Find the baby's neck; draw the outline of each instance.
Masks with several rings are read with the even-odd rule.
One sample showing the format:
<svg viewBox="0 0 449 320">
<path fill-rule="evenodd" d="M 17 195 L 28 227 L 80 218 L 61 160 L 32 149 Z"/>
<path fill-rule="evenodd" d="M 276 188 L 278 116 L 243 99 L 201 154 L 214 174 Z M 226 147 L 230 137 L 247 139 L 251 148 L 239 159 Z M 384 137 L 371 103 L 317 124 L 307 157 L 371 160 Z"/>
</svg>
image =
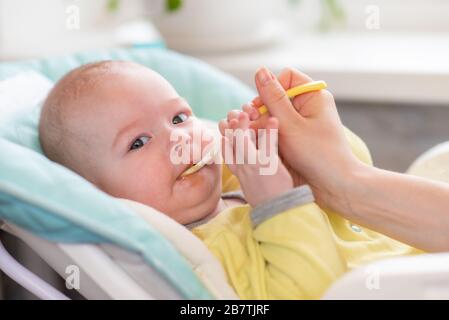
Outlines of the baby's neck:
<svg viewBox="0 0 449 320">
<path fill-rule="evenodd" d="M 215 209 L 209 214 L 202 219 L 204 219 L 208 220 L 214 217 L 220 213 L 221 212 L 228 208 L 234 207 L 238 205 L 239 205 L 239 203 L 231 200 L 224 200 L 221 198 L 220 198 Z"/>
<path fill-rule="evenodd" d="M 214 217 L 221 212 L 227 208 L 228 208 L 227 204 L 225 202 L 222 198 L 219 198 L 219 200 L 215 209 L 210 214 L 205 217 L 205 219 L 209 219 Z"/>
</svg>

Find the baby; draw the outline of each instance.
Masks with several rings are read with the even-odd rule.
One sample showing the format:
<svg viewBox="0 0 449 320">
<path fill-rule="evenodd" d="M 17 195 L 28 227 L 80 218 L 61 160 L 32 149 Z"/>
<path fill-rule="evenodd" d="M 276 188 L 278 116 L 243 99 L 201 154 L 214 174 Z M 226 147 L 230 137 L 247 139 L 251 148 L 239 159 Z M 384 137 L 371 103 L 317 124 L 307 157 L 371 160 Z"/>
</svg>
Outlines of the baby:
<svg viewBox="0 0 449 320">
<path fill-rule="evenodd" d="M 110 195 L 143 203 L 158 210 L 190 228 L 208 247 L 223 265 L 230 283 L 242 299 L 318 299 L 338 277 L 351 268 L 377 259 L 413 253 L 412 248 L 372 231 L 352 224 L 335 213 L 320 208 L 313 201 L 313 196 L 307 186 L 298 187 L 276 153 L 276 170 L 268 175 L 260 174 L 261 162 L 235 164 L 238 152 L 259 154 L 263 139 L 270 146 L 276 145 L 276 138 L 268 134 L 264 139 L 260 134 L 248 137 L 245 144 L 239 146 L 234 136 L 228 136 L 227 132 L 248 131 L 252 125 L 248 113 L 233 111 L 220 124 L 223 145 L 221 151 L 233 160 L 228 166 L 214 162 L 187 176 L 181 175 L 202 157 L 190 151 L 187 163 L 173 163 L 170 156 L 182 146 L 175 136 L 189 142 L 190 147 L 202 150 L 216 140 L 216 133 L 194 116 L 190 107 L 163 77 L 149 69 L 134 63 L 121 61 L 105 61 L 82 66 L 70 72 L 57 83 L 44 103 L 39 126 L 40 141 L 44 152 L 50 159 L 73 170 Z M 369 163 L 370 157 L 362 142 L 347 130 L 349 140 L 356 155 Z M 267 132 L 275 132 L 279 123 L 271 116 L 264 125 Z M 201 139 L 194 139 L 194 130 L 199 131 Z M 239 189 L 243 192 L 222 193 Z"/>
</svg>

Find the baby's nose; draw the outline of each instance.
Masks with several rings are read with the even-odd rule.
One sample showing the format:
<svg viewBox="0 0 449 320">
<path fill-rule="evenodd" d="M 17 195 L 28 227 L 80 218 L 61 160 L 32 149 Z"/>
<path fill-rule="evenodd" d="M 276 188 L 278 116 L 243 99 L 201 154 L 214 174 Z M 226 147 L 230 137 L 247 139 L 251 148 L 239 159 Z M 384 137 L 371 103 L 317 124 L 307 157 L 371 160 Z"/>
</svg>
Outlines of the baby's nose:
<svg viewBox="0 0 449 320">
<path fill-rule="evenodd" d="M 174 131 L 170 139 L 172 141 L 169 149 L 180 155 L 189 156 L 190 161 L 197 162 L 201 160 L 204 152 L 210 149 L 215 140 L 215 137 L 213 133 L 206 130 L 178 130 Z"/>
<path fill-rule="evenodd" d="M 186 164 L 191 163 L 191 159 L 190 152 L 192 139 L 190 135 L 179 131 L 170 134 L 167 153 L 169 157 L 173 164 Z"/>
<path fill-rule="evenodd" d="M 175 130 L 170 132 L 169 141 L 170 150 L 176 148 L 175 152 L 176 151 L 181 147 L 184 145 L 188 145 L 192 143 L 192 136 L 187 131 L 183 130 Z"/>
</svg>

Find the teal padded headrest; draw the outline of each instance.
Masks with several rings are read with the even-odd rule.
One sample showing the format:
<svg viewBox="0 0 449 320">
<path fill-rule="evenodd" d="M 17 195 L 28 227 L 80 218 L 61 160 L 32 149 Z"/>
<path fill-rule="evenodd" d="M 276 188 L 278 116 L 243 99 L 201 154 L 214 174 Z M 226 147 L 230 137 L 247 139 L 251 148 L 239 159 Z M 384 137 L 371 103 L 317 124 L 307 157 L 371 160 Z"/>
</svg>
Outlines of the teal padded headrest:
<svg viewBox="0 0 449 320">
<path fill-rule="evenodd" d="M 254 92 L 239 81 L 223 72 L 198 60 L 175 52 L 160 48 L 138 49 L 117 49 L 97 52 L 73 54 L 69 56 L 19 62 L 5 63 L 0 64 L 0 80 L 25 71 L 36 71 L 54 82 L 61 78 L 67 72 L 83 64 L 103 60 L 127 60 L 136 62 L 146 66 L 158 72 L 170 82 L 178 92 L 182 96 L 190 103 L 196 116 L 213 120 L 223 119 L 230 108 L 240 108 L 242 104 L 254 98 Z"/>
</svg>

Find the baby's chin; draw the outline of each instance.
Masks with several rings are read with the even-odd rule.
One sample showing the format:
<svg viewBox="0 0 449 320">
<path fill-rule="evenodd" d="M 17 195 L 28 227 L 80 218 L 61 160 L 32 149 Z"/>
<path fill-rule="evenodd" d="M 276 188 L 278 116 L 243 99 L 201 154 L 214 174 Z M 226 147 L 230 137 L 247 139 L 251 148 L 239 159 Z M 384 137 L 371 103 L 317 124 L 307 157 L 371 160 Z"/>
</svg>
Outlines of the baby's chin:
<svg viewBox="0 0 449 320">
<path fill-rule="evenodd" d="M 189 220 L 197 220 L 210 214 L 214 211 L 221 196 L 221 165 L 207 165 L 195 173 L 176 180 L 173 191 L 177 198 L 182 199 L 182 202 L 185 206 L 186 211 L 188 211 L 190 216 L 196 216 Z"/>
</svg>

